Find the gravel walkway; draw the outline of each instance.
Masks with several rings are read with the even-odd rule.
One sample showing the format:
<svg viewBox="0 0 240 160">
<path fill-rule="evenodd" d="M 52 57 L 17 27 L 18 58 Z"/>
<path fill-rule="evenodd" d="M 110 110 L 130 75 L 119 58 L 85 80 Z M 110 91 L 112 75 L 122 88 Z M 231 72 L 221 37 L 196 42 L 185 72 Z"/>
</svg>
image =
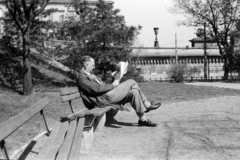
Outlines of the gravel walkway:
<svg viewBox="0 0 240 160">
<path fill-rule="evenodd" d="M 172 104 L 164 105 L 159 109 L 157 111 L 148 113 L 147 116 L 153 121 L 159 124 L 157 128 L 141 127 L 137 127 L 137 118 L 133 112 L 121 112 L 116 116 L 116 120 L 109 123 L 102 133 L 97 133 L 89 155 L 83 155 L 83 159 L 90 160 L 88 159 L 95 160 L 99 159 L 104 160 L 137 160 L 141 159 L 152 160 L 224 160 L 235 160 L 240 159 L 240 106 L 240 96 L 233 97 L 226 97 L 184 102 Z"/>
</svg>

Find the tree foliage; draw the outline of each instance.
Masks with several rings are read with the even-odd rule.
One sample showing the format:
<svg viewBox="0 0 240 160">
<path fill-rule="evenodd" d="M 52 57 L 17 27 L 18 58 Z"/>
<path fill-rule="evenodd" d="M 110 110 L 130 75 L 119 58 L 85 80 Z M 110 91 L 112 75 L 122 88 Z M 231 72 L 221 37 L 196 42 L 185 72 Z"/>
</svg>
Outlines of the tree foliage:
<svg viewBox="0 0 240 160">
<path fill-rule="evenodd" d="M 239 74 L 237 75 L 240 76 L 240 53 L 239 52 L 234 54 L 234 58 L 230 66 L 230 70 L 233 71 L 234 71 Z"/>
<path fill-rule="evenodd" d="M 234 72 L 237 72 L 240 77 L 240 45 L 239 47 L 240 41 L 240 22 L 239 20 L 236 24 L 236 31 L 232 33 L 234 37 L 233 36 L 234 44 L 233 60 L 232 63 L 230 65 L 230 70 Z"/>
<path fill-rule="evenodd" d="M 84 55 L 89 55 L 95 58 L 97 68 L 96 69 L 97 73 L 103 76 L 102 78 L 106 80 L 108 71 L 114 69 L 114 64 L 122 59 L 124 61 L 129 59 L 131 50 L 128 48 L 133 45 L 140 30 L 141 26 L 133 27 L 135 26 L 127 26 L 123 16 L 119 15 L 120 9 L 114 9 L 112 5 L 106 3 L 102 0 L 99 0 L 94 6 L 84 2 L 78 8 L 82 9 L 77 16 L 73 17 L 69 17 L 62 25 L 59 32 L 65 40 L 69 40 L 69 36 L 74 43 L 68 43 L 66 48 L 61 50 L 63 54 L 66 53 L 69 57 L 67 60 L 66 64 L 76 70 L 80 67 L 80 58 Z M 74 3 L 75 7 L 80 4 Z"/>
<path fill-rule="evenodd" d="M 185 20 L 180 22 L 180 24 L 188 26 L 193 26 L 199 28 L 203 28 L 204 22 L 206 23 L 207 32 L 209 37 L 213 39 L 217 43 L 220 53 L 225 60 L 224 63 L 224 67 L 225 71 L 224 76 L 226 79 L 228 78 L 229 66 L 232 60 L 232 53 L 233 45 L 230 40 L 230 34 L 234 29 L 236 20 L 239 16 L 239 12 L 240 2 L 239 0 L 173 0 L 174 4 L 172 8 L 170 9 L 172 13 L 182 14 L 186 16 Z M 201 36 L 201 31 L 200 34 Z"/>
<path fill-rule="evenodd" d="M 19 86 L 19 82 L 21 79 L 21 62 L 20 64 L 21 59 L 19 59 L 19 51 L 15 48 L 11 46 L 10 42 L 10 38 L 6 37 L 0 39 L 0 81 L 1 84 L 6 87 L 14 90 L 20 93 Z"/>
<path fill-rule="evenodd" d="M 42 13 L 49 1 L 50 0 L 20 0 L 22 1 L 16 0 L 6 0 L 6 5 L 8 9 L 10 15 L 14 22 L 17 27 L 17 32 L 19 31 L 21 35 L 22 41 L 22 45 L 21 49 L 22 49 L 23 67 L 22 76 L 23 74 L 23 93 L 27 95 L 32 93 L 32 76 L 31 72 L 30 55 L 30 47 L 31 43 L 30 34 L 31 32 L 35 32 L 37 29 L 37 27 L 33 27 L 35 21 L 38 16 Z"/>
</svg>

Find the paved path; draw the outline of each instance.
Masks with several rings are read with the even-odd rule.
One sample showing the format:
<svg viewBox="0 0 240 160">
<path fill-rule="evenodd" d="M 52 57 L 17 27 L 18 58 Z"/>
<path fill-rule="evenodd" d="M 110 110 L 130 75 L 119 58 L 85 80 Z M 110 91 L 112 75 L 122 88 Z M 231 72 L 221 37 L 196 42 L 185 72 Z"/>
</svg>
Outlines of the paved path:
<svg viewBox="0 0 240 160">
<path fill-rule="evenodd" d="M 159 124 L 159 126 L 155 128 L 143 127 L 138 127 L 136 123 L 137 119 L 134 113 L 128 112 L 120 112 L 116 117 L 116 121 L 108 124 L 104 131 L 95 135 L 95 139 L 90 154 L 83 158 L 84 159 L 122 160 L 136 160 L 140 159 L 153 160 L 236 160 L 240 159 L 240 96 L 236 96 L 234 97 L 226 97 L 184 102 L 172 104 L 164 105 L 159 109 L 157 111 L 148 113 L 147 115 L 150 119 Z"/>
<path fill-rule="evenodd" d="M 232 83 L 216 82 L 195 82 L 191 83 L 186 83 L 184 84 L 189 85 L 204 86 L 210 86 L 224 88 L 236 89 L 240 89 L 240 83 Z"/>
</svg>

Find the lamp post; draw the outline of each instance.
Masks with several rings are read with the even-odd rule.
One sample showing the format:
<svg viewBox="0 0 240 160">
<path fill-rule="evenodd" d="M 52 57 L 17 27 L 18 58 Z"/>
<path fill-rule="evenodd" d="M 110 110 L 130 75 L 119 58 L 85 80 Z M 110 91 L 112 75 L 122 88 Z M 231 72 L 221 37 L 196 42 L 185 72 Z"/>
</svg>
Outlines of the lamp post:
<svg viewBox="0 0 240 160">
<path fill-rule="evenodd" d="M 204 22 L 204 78 L 206 81 L 208 77 L 207 72 L 207 71 L 208 65 L 207 67 L 208 61 L 207 51 L 206 40 L 206 22 Z"/>
<path fill-rule="evenodd" d="M 159 42 L 158 44 L 157 36 L 159 28 L 155 27 L 154 29 L 153 27 L 154 31 L 156 37 L 155 38 L 154 47 L 159 47 Z"/>
</svg>

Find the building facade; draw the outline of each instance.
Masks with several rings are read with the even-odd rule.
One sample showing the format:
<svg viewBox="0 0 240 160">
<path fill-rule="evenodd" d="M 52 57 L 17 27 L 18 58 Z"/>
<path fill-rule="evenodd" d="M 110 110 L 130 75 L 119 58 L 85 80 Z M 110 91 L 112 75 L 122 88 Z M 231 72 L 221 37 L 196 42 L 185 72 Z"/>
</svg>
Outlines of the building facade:
<svg viewBox="0 0 240 160">
<path fill-rule="evenodd" d="M 55 9 L 56 11 L 45 17 L 40 17 L 39 16 L 40 20 L 45 21 L 60 22 L 64 20 L 68 17 L 70 16 L 74 16 L 76 14 L 74 9 L 72 6 L 72 4 L 73 0 L 50 0 L 47 6 L 46 5 L 46 10 L 49 9 Z M 5 0 L 0 0 L 0 36 L 3 34 L 5 17 L 5 12 L 7 12 L 8 11 L 6 7 Z M 87 3 L 91 5 L 93 5 L 97 3 L 97 0 L 86 0 Z M 108 0 L 104 1 L 109 4 L 113 4 L 115 2 Z"/>
<path fill-rule="evenodd" d="M 194 38 L 188 41 L 191 42 L 191 47 L 194 48 L 204 48 L 204 39 L 202 38 Z M 217 43 L 215 41 L 208 38 L 206 40 L 206 47 L 209 48 L 218 48 Z"/>
<path fill-rule="evenodd" d="M 186 63 L 189 68 L 193 68 L 198 71 L 196 74 L 188 75 L 192 77 L 199 78 L 204 77 L 204 50 L 196 48 L 177 48 L 177 54 L 175 48 L 134 48 L 133 53 L 135 60 L 132 60 L 132 63 L 142 70 L 142 75 L 145 80 L 164 79 L 169 78 L 167 73 L 171 66 L 175 63 L 177 58 L 178 63 Z M 220 56 L 218 48 L 213 49 L 207 49 L 208 65 L 208 77 L 221 78 L 224 74 L 223 65 L 225 60 Z"/>
<path fill-rule="evenodd" d="M 44 20 L 59 21 L 61 21 L 67 16 L 75 14 L 75 12 L 74 8 L 71 7 L 73 0 L 50 0 L 47 6 L 46 5 L 46 9 L 57 9 L 57 11 L 53 13 L 51 13 L 48 17 L 44 18 Z M 7 9 L 5 4 L 5 0 L 0 0 L 0 18 L 3 17 L 4 17 L 4 12 L 7 12 Z M 96 0 L 86 0 L 88 4 L 94 4 L 98 1 Z M 109 0 L 107 0 L 104 2 L 111 4 L 115 3 L 114 2 Z"/>
<path fill-rule="evenodd" d="M 198 72 L 186 76 L 186 77 L 193 78 L 203 79 L 204 75 L 204 65 L 205 61 L 204 54 L 204 40 L 201 38 L 194 38 L 190 40 L 191 43 L 191 47 L 180 48 L 174 49 L 176 48 L 168 48 L 158 47 L 156 48 L 152 47 L 134 48 L 132 52 L 133 56 L 135 57 L 132 63 L 142 70 L 142 75 L 145 80 L 150 80 L 169 79 L 168 72 L 171 66 L 177 62 L 187 64 L 188 68 L 191 69 L 197 70 Z M 224 58 L 220 54 L 217 43 L 207 38 L 206 44 L 206 48 L 207 58 L 206 62 L 207 64 L 207 75 L 209 79 L 219 79 L 223 78 L 224 74 Z M 240 51 L 240 36 L 239 32 L 234 33 L 234 50 Z M 230 71 L 229 76 L 239 76 L 237 72 Z"/>
</svg>

